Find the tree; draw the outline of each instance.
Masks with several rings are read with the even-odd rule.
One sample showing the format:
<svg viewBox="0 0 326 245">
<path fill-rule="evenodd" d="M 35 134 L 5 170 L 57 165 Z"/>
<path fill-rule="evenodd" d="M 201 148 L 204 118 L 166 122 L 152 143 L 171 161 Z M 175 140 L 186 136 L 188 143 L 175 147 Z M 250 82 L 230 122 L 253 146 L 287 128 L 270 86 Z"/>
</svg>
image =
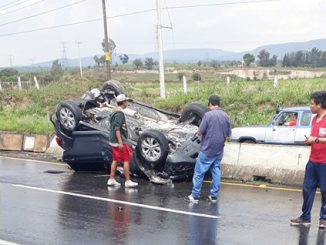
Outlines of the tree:
<svg viewBox="0 0 326 245">
<path fill-rule="evenodd" d="M 97 66 L 100 67 L 101 63 L 101 61 L 99 57 L 98 56 L 94 56 L 93 58 Z"/>
<path fill-rule="evenodd" d="M 12 68 L 6 68 L 0 71 L 0 76 L 6 76 L 6 77 L 18 75 L 18 71 L 16 69 Z"/>
<path fill-rule="evenodd" d="M 53 80 L 59 80 L 61 76 L 62 76 L 64 72 L 63 71 L 62 65 L 60 64 L 58 60 L 54 60 L 56 61 L 53 61 L 51 69 L 51 75 Z"/>
<path fill-rule="evenodd" d="M 145 68 L 151 70 L 153 69 L 154 63 L 154 62 L 153 58 L 145 58 Z"/>
<path fill-rule="evenodd" d="M 270 53 L 264 49 L 260 51 L 257 57 L 259 58 L 259 62 L 258 62 L 260 66 L 266 67 L 269 66 L 269 59 Z"/>
<path fill-rule="evenodd" d="M 251 63 L 252 63 L 256 60 L 255 59 L 254 55 L 250 54 L 251 53 L 247 53 L 243 56 L 243 60 L 246 66 L 249 67 Z"/>
<path fill-rule="evenodd" d="M 182 72 L 179 72 L 177 75 L 179 81 L 181 82 L 183 78 L 183 76 L 186 74 Z"/>
<path fill-rule="evenodd" d="M 137 68 L 135 69 L 138 69 L 143 66 L 143 63 L 141 59 L 136 59 L 133 61 L 133 65 Z"/>
<path fill-rule="evenodd" d="M 128 55 L 124 54 L 122 55 L 119 56 L 119 57 L 122 63 L 123 64 L 124 64 L 128 63 L 129 59 Z"/>
<path fill-rule="evenodd" d="M 267 65 L 272 66 L 276 66 L 277 62 L 277 56 L 275 55 L 274 54 L 270 60 L 269 58 L 269 64 Z"/>
<path fill-rule="evenodd" d="M 202 64 L 201 60 L 200 62 L 199 60 L 197 63 L 198 66 L 201 66 Z"/>
<path fill-rule="evenodd" d="M 201 75 L 198 73 L 193 73 L 192 76 L 193 81 L 201 81 Z"/>
</svg>

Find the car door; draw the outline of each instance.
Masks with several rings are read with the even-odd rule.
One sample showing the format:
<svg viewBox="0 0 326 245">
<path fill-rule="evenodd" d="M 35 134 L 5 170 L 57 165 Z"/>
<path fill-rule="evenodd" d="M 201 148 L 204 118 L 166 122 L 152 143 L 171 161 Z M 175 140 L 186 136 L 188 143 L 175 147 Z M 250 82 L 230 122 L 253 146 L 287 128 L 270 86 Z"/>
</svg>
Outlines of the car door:
<svg viewBox="0 0 326 245">
<path fill-rule="evenodd" d="M 296 143 L 295 142 L 295 138 L 297 129 L 297 126 L 285 126 L 284 123 L 290 119 L 292 114 L 298 112 L 290 111 L 281 111 L 273 121 L 266 131 L 265 142 L 268 143 L 292 144 Z"/>
<path fill-rule="evenodd" d="M 311 131 L 311 123 L 313 116 L 310 110 L 305 110 L 307 111 L 302 111 L 300 114 L 300 118 L 299 118 L 296 132 L 295 139 L 295 143 L 302 144 L 304 144 L 305 139 L 305 135 L 308 136 L 310 135 Z"/>
</svg>

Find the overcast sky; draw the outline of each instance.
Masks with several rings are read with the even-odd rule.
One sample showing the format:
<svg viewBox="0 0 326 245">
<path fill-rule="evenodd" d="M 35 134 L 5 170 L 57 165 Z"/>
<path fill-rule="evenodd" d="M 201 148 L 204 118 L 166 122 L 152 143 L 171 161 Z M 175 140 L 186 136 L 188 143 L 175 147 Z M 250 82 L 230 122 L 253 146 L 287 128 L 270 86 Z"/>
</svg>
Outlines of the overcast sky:
<svg viewBox="0 0 326 245">
<path fill-rule="evenodd" d="M 228 0 L 162 0 L 162 24 L 167 27 L 172 25 L 173 29 L 163 29 L 163 37 L 164 49 L 212 48 L 234 51 L 243 51 L 250 50 L 265 44 L 304 41 L 326 38 L 326 0 Z M 15 65 L 28 65 L 63 57 L 63 42 L 67 58 L 78 58 L 77 42 L 81 42 L 80 46 L 81 56 L 93 56 L 97 54 L 102 54 L 101 43 L 104 36 L 102 14 L 102 0 L 0 0 L 0 67 Z M 118 53 L 140 54 L 157 50 L 155 24 L 156 26 L 156 0 L 106 0 L 109 36 L 115 41 Z M 69 25 L 77 22 L 85 22 L 79 24 Z"/>
</svg>

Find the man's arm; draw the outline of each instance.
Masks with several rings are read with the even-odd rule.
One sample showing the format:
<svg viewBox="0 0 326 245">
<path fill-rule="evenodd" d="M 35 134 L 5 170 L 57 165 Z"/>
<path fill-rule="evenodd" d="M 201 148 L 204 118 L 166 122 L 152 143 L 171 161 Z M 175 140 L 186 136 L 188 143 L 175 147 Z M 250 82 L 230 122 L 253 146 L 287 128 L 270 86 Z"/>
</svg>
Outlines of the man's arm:
<svg viewBox="0 0 326 245">
<path fill-rule="evenodd" d="M 316 144 L 317 142 L 318 140 L 318 143 L 325 144 L 326 144 L 326 138 L 323 138 L 310 136 L 307 138 L 306 139 L 305 144 L 309 145 L 315 142 Z"/>
</svg>

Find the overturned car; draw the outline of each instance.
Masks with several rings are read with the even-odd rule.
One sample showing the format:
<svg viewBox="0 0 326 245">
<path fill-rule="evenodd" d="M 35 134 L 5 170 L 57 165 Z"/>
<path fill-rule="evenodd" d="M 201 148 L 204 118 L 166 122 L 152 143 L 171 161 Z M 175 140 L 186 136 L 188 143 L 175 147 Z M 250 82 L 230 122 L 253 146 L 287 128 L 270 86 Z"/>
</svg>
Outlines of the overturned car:
<svg viewBox="0 0 326 245">
<path fill-rule="evenodd" d="M 197 103 L 187 104 L 180 115 L 168 112 L 131 100 L 128 107 L 124 111 L 126 118 L 129 136 L 128 143 L 133 150 L 133 156 L 130 169 L 132 174 L 150 179 L 158 176 L 174 180 L 186 178 L 192 176 L 195 161 L 199 151 L 200 139 L 196 137 L 196 132 L 207 107 Z M 125 92 L 121 82 L 114 80 L 105 82 L 101 89 L 93 89 L 87 92 L 79 99 L 63 101 L 57 105 L 56 113 L 50 117 L 55 128 L 57 144 L 64 149 L 62 158 L 74 171 L 109 171 L 112 158 L 111 148 L 109 144 L 109 132 L 110 116 L 116 104 L 115 97 Z"/>
</svg>

